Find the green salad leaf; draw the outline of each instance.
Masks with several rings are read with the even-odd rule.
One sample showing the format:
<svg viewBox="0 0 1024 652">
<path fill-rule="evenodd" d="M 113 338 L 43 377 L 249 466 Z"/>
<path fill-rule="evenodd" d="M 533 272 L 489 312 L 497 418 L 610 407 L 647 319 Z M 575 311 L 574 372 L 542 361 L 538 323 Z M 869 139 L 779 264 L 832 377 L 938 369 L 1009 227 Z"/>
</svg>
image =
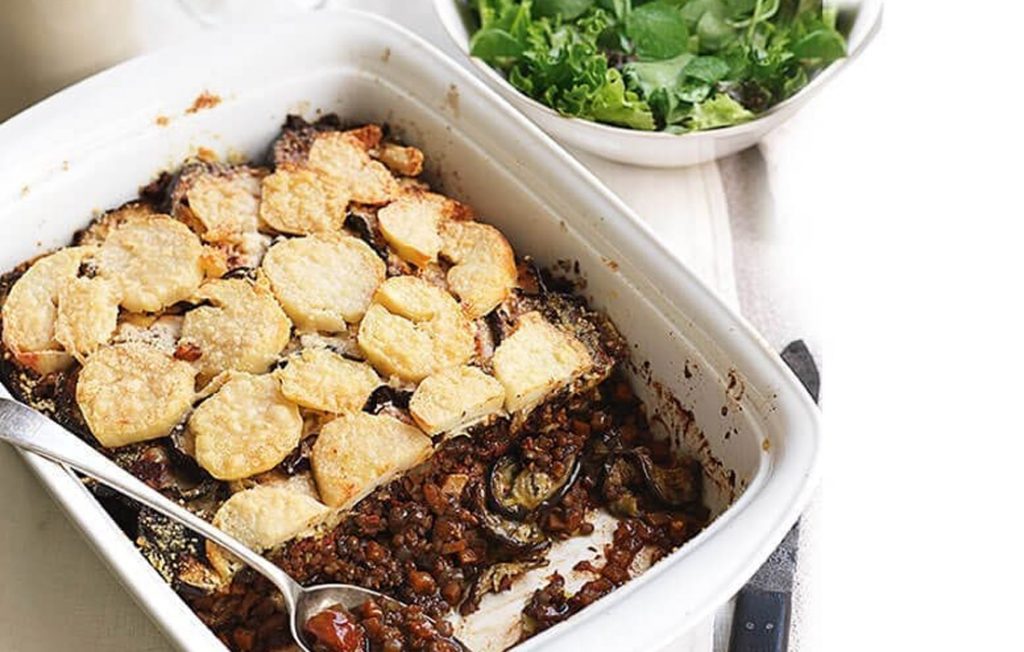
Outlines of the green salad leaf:
<svg viewBox="0 0 1024 652">
<path fill-rule="evenodd" d="M 584 13 L 594 5 L 594 0 L 536 0 L 533 9 L 533 15 L 540 17 L 559 17 L 570 20 L 578 17 Z"/>
<path fill-rule="evenodd" d="M 846 53 L 845 39 L 836 28 L 836 13 L 818 0 L 470 0 L 480 23 L 470 42 L 470 52 L 505 74 L 513 87 L 565 115 L 641 130 L 661 130 L 678 133 L 729 126 L 745 122 L 799 91 L 820 70 Z"/>
<path fill-rule="evenodd" d="M 694 105 L 692 112 L 692 121 L 691 128 L 695 130 L 710 129 L 718 127 L 737 124 L 753 118 L 754 114 L 745 108 L 738 102 L 728 95 L 724 94 L 717 94 L 712 97 Z"/>
<path fill-rule="evenodd" d="M 644 60 L 660 60 L 672 58 L 686 51 L 688 40 L 688 28 L 678 7 L 667 0 L 657 0 L 638 6 L 626 15 L 625 34 L 632 42 L 636 55 Z"/>
</svg>

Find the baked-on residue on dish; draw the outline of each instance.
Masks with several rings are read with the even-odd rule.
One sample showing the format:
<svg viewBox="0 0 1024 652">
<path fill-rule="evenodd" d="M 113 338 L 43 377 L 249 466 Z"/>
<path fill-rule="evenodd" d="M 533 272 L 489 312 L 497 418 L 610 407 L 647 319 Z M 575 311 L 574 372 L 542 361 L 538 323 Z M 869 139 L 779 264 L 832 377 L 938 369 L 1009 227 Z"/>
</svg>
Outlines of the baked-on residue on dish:
<svg viewBox="0 0 1024 652">
<path fill-rule="evenodd" d="M 390 141 L 378 124 L 346 128 L 333 115 L 312 123 L 290 116 L 268 159 L 237 166 L 193 160 L 144 189 L 139 200 L 108 211 L 75 235 L 69 246 L 26 262 L 2 278 L 2 379 L 15 396 L 50 415 L 134 474 L 268 556 L 301 582 L 352 582 L 392 595 L 432 618 L 468 617 L 488 594 L 500 594 L 544 564 L 559 541 L 592 535 L 598 517 L 618 519 L 604 548 L 575 565 L 588 580 L 569 590 L 559 572 L 536 584 L 505 646 L 572 616 L 693 536 L 707 523 L 700 465 L 654 436 L 622 370 L 628 347 L 614 325 L 563 282 L 540 270 L 469 206 L 441 194 L 421 178 L 425 159 L 420 149 Z M 150 562 L 229 648 L 246 652 L 291 649 L 284 609 L 270 585 L 227 554 L 178 526 L 95 485 L 95 493 Z M 430 648 L 404 631 L 408 649 Z"/>
</svg>

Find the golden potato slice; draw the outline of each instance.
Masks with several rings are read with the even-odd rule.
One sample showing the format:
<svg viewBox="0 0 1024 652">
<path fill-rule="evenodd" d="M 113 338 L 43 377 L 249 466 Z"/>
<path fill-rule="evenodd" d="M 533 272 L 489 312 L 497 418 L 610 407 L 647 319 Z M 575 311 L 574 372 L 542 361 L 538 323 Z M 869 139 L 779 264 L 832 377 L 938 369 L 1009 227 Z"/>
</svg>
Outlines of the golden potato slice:
<svg viewBox="0 0 1024 652">
<path fill-rule="evenodd" d="M 90 247 L 69 247 L 40 258 L 14 283 L 2 308 L 3 330 L 3 342 L 19 364 L 26 366 L 41 374 L 47 374 L 70 366 L 73 357 L 62 351 L 55 332 L 58 315 L 58 298 L 61 288 L 76 277 L 83 259 L 94 254 L 98 248 Z"/>
<path fill-rule="evenodd" d="M 267 225 L 280 232 L 301 235 L 320 233 L 338 233 L 346 220 L 346 210 L 351 197 L 346 187 L 330 183 L 319 171 L 289 165 L 278 168 L 274 173 L 264 178 L 262 182 L 262 199 L 258 214 Z"/>
<path fill-rule="evenodd" d="M 401 258 L 422 268 L 435 261 L 443 243 L 440 231 L 441 224 L 447 220 L 461 220 L 472 216 L 468 207 L 454 200 L 438 194 L 415 189 L 407 190 L 397 199 L 378 211 L 377 217 L 381 232 L 387 242 Z"/>
<path fill-rule="evenodd" d="M 504 385 L 506 393 L 505 404 L 506 410 L 510 412 L 531 410 L 547 397 L 570 383 L 592 365 L 591 358 L 584 345 L 576 339 L 544 320 L 540 313 L 532 312 L 521 316 L 516 330 L 498 346 L 494 353 L 492 360 L 495 377 Z"/>
<path fill-rule="evenodd" d="M 373 298 L 374 303 L 380 304 L 393 313 L 416 322 L 428 321 L 446 312 L 456 312 L 457 305 L 452 297 L 442 289 L 414 276 L 404 275 L 390 278 L 379 286 Z"/>
<path fill-rule="evenodd" d="M 92 433 L 103 446 L 115 447 L 166 436 L 184 417 L 190 408 L 194 397 L 195 370 L 187 363 L 176 359 L 147 344 L 139 343 L 125 343 L 99 349 L 85 360 L 79 375 L 76 388 L 76 399 L 83 416 Z"/>
<path fill-rule="evenodd" d="M 286 240 L 272 246 L 263 260 L 263 269 L 278 300 L 299 329 L 338 332 L 345 330 L 346 323 L 354 323 L 361 319 L 377 287 L 385 278 L 386 266 L 367 244 L 356 238 L 311 236 Z"/>
<path fill-rule="evenodd" d="M 468 316 L 473 319 L 486 315 L 505 299 L 517 282 L 517 273 L 514 252 L 500 231 L 489 225 L 464 221 L 444 221 L 440 227 L 442 242 L 441 254 L 455 264 L 447 273 L 448 286 L 459 299 Z"/>
<path fill-rule="evenodd" d="M 400 473 L 413 467 L 426 460 L 432 453 L 432 440 L 417 428 L 385 415 L 371 415 L 361 411 L 333 420 L 325 425 L 315 443 L 311 455 L 311 464 L 321 498 L 329 506 L 348 509 L 379 486 L 388 482 Z"/>
<path fill-rule="evenodd" d="M 159 214 L 151 205 L 137 201 L 127 203 L 115 209 L 106 212 L 94 220 L 84 229 L 75 234 L 74 245 L 101 245 L 112 232 L 125 222 L 145 217 Z"/>
<path fill-rule="evenodd" d="M 219 390 L 196 408 L 187 425 L 194 435 L 196 460 L 211 475 L 220 480 L 236 480 L 269 470 L 281 462 L 298 444 L 302 433 L 303 423 L 298 407 L 284 397 L 280 390 L 278 381 L 271 375 L 256 376 L 236 372 Z"/>
<path fill-rule="evenodd" d="M 101 278 L 78 277 L 67 281 L 58 294 L 57 320 L 55 327 L 55 339 L 80 362 L 97 350 L 100 346 L 109 342 L 117 327 L 120 299 L 115 286 L 111 281 Z"/>
<path fill-rule="evenodd" d="M 438 231 L 440 223 L 443 218 L 443 204 L 427 199 L 428 193 L 415 193 L 410 196 L 397 199 L 380 210 L 377 215 L 381 232 L 387 242 L 401 258 L 420 267 L 436 260 L 442 244 L 441 236 Z"/>
<path fill-rule="evenodd" d="M 376 131 L 376 135 L 366 138 L 365 128 L 347 132 L 331 131 L 318 133 L 308 154 L 307 165 L 322 174 L 338 195 L 346 194 L 354 201 L 365 204 L 385 204 L 396 195 L 398 189 L 397 182 L 385 165 L 372 159 L 367 151 L 379 138 L 379 127 L 368 126 Z"/>
<path fill-rule="evenodd" d="M 235 493 L 218 509 L 212 521 L 215 526 L 238 539 L 253 551 L 260 552 L 272 548 L 310 531 L 333 511 L 313 497 L 285 486 L 275 485 L 271 486 L 258 486 Z M 207 557 L 216 571 L 225 579 L 229 578 L 242 567 L 242 562 L 233 555 L 214 543 L 206 542 Z"/>
<path fill-rule="evenodd" d="M 203 248 L 198 237 L 182 223 L 168 216 L 157 214 L 130 218 L 120 223 L 111 231 L 98 252 L 96 259 L 99 275 L 114 281 L 121 296 L 121 304 L 128 310 L 136 312 L 155 312 L 191 296 L 203 280 L 201 261 Z"/>
<path fill-rule="evenodd" d="M 424 155 L 422 151 L 414 147 L 408 146 L 403 146 L 393 143 L 384 143 L 379 148 L 378 159 L 388 167 L 394 174 L 410 177 L 418 176 L 422 173 L 424 161 Z"/>
<path fill-rule="evenodd" d="M 195 294 L 194 299 L 212 303 L 186 312 L 181 331 L 181 343 L 195 346 L 200 354 L 195 363 L 203 377 L 208 378 L 222 371 L 233 370 L 255 373 L 261 373 L 267 370 L 290 339 L 291 322 L 264 282 L 253 283 L 243 279 L 215 279 L 204 283 Z"/>
<path fill-rule="evenodd" d="M 429 435 L 458 430 L 499 411 L 503 404 L 506 393 L 502 384 L 475 366 L 460 366 L 443 370 L 424 379 L 416 389 L 410 401 L 409 410 L 418 425 Z"/>
<path fill-rule="evenodd" d="M 368 364 L 349 360 L 328 349 L 322 348 L 305 349 L 288 359 L 288 364 L 273 373 L 281 383 L 281 391 L 288 399 L 306 408 L 333 413 L 357 412 L 362 409 L 373 390 L 381 384 L 380 378 Z"/>
<path fill-rule="evenodd" d="M 399 376 L 404 379 L 417 381 L 428 375 L 433 367 L 433 342 L 430 334 L 418 328 L 416 323 L 403 317 L 394 315 L 381 305 L 376 304 L 371 306 L 360 324 L 357 339 L 359 346 L 370 363 L 383 374 Z"/>
<path fill-rule="evenodd" d="M 208 242 L 239 242 L 244 234 L 255 233 L 258 227 L 261 186 L 260 178 L 253 174 L 239 171 L 233 174 L 199 174 L 191 183 L 185 195 L 188 203 L 188 210 L 201 227 L 201 238 Z"/>
<path fill-rule="evenodd" d="M 386 280 L 375 293 L 374 302 L 359 326 L 357 342 L 369 361 L 382 373 L 397 376 L 405 380 L 418 381 L 437 371 L 462 364 L 469 360 L 475 352 L 475 342 L 472 324 L 466 319 L 455 300 L 443 290 L 414 276 L 398 276 Z"/>
</svg>

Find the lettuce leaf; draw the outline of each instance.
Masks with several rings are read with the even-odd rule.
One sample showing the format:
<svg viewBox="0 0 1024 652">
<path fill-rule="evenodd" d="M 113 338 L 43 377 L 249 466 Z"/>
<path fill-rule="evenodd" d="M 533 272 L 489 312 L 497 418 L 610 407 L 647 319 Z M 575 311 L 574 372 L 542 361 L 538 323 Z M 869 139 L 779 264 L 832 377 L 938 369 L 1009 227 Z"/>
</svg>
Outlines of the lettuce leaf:
<svg viewBox="0 0 1024 652">
<path fill-rule="evenodd" d="M 752 119 L 755 115 L 723 92 L 693 106 L 688 126 L 689 130 L 702 130 L 734 125 Z"/>
</svg>

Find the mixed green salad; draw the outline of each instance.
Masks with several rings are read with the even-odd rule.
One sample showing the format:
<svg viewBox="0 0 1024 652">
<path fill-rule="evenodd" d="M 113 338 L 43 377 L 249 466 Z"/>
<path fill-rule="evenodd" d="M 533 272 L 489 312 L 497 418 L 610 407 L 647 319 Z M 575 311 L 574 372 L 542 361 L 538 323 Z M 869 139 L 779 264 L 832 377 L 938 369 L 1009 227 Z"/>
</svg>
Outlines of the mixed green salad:
<svg viewBox="0 0 1024 652">
<path fill-rule="evenodd" d="M 799 91 L 817 71 L 846 54 L 846 43 L 836 26 L 836 11 L 814 0 L 469 0 L 481 24 L 470 40 L 471 53 L 504 73 L 514 87 L 565 115 L 641 130 L 659 130 L 680 133 L 723 127 L 746 121 Z"/>
</svg>

